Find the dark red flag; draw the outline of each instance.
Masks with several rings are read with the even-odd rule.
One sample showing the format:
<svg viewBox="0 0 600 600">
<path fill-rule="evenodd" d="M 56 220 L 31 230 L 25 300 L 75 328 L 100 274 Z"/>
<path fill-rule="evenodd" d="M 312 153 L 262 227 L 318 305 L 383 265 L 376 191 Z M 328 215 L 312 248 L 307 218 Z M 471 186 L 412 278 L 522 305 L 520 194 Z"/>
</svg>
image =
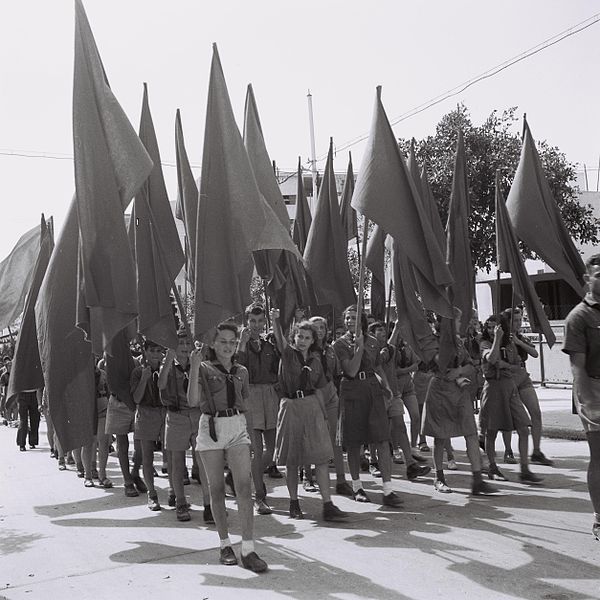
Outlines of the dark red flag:
<svg viewBox="0 0 600 600">
<path fill-rule="evenodd" d="M 296 207 L 296 213 L 294 221 L 292 237 L 302 255 L 305 249 L 308 236 L 312 221 L 312 216 L 308 204 L 303 182 L 303 176 L 300 156 L 298 159 Z"/>
<path fill-rule="evenodd" d="M 438 313 L 451 316 L 451 307 L 447 299 L 446 286 L 452 282 L 452 278 L 419 197 L 419 192 L 409 173 L 382 105 L 378 88 L 371 131 L 353 196 L 352 205 L 356 210 L 384 228 L 402 247 L 406 255 L 427 284 Z"/>
<path fill-rule="evenodd" d="M 33 277 L 27 296 L 19 333 L 17 338 L 8 387 L 7 399 L 22 391 L 44 388 L 44 379 L 40 359 L 38 344 L 35 314 L 35 306 L 43 279 L 47 269 L 54 246 L 54 242 L 51 230 L 42 215 L 40 230 L 40 244 L 38 256 L 33 271 Z"/>
<path fill-rule="evenodd" d="M 184 265 L 185 260 L 168 197 L 161 167 L 161 159 L 149 105 L 147 87 L 144 83 L 144 89 L 139 136 L 154 164 L 153 169 L 135 197 L 130 225 L 136 269 L 136 276 L 139 307 L 138 330 L 144 336 L 165 347 L 175 349 L 177 345 L 177 332 L 170 295 L 175 280 Z"/>
<path fill-rule="evenodd" d="M 523 144 L 519 163 L 506 203 L 506 209 L 517 236 L 568 283 L 581 296 L 585 294 L 583 278 L 585 271 L 585 265 L 567 230 L 544 173 L 536 147 L 526 120 L 524 118 L 524 127 Z"/>
<path fill-rule="evenodd" d="M 304 253 L 306 268 L 313 286 L 318 305 L 331 305 L 337 310 L 342 310 L 347 306 L 356 302 L 356 296 L 349 268 L 347 253 L 347 239 L 341 223 L 333 163 L 333 142 L 331 140 L 323 179 L 319 192 L 316 209 Z"/>
<path fill-rule="evenodd" d="M 459 130 L 456 151 L 453 178 L 446 231 L 447 239 L 446 259 L 452 273 L 454 281 L 451 290 L 452 303 L 461 310 L 460 328 L 458 332 L 461 336 L 465 336 L 471 319 L 475 292 L 475 278 L 471 255 L 468 218 L 469 220 L 470 206 L 468 195 L 468 188 L 465 149 L 462 131 Z"/>
<path fill-rule="evenodd" d="M 101 354 L 115 334 L 137 317 L 138 309 L 134 265 L 127 237 L 123 212 L 152 169 L 152 162 L 125 114 L 111 90 L 81 0 L 75 0 L 76 13 L 73 100 L 73 128 L 76 202 L 79 227 L 79 273 L 82 302 L 77 309 L 77 322 L 92 342 L 95 354 Z"/>
<path fill-rule="evenodd" d="M 370 292 L 371 302 L 370 313 L 378 320 L 384 320 L 386 308 L 385 277 L 385 242 L 386 234 L 379 225 L 375 225 L 371 235 L 368 240 L 365 261 L 366 267 L 370 269 L 372 275 Z"/>
<path fill-rule="evenodd" d="M 499 270 L 511 273 L 514 298 L 525 303 L 532 331 L 539 333 L 543 333 L 550 347 L 555 343 L 556 338 L 533 285 L 524 265 L 523 259 L 519 251 L 517 237 L 510 221 L 505 203 L 500 187 L 500 177 L 497 171 L 496 176 L 496 193 L 495 197 L 496 209 L 496 236 L 498 263 Z"/>
<path fill-rule="evenodd" d="M 351 205 L 355 182 L 354 177 L 351 153 L 349 153 L 349 159 L 346 176 L 340 201 L 340 212 L 343 230 L 346 232 L 346 236 L 348 241 L 358 236 L 358 228 L 356 211 Z"/>
<path fill-rule="evenodd" d="M 186 268 L 187 280 L 194 286 L 194 271 L 196 244 L 196 234 L 198 203 L 198 188 L 191 169 L 184 142 L 184 138 L 179 108 L 176 114 L 176 124 L 175 131 L 178 192 L 176 208 L 176 218 L 183 221 L 186 234 L 185 239 Z"/>
<path fill-rule="evenodd" d="M 96 417 L 94 363 L 91 344 L 85 340 L 83 331 L 75 325 L 77 295 L 77 264 L 79 233 L 77 218 L 77 203 L 73 198 L 62 230 L 51 257 L 35 306 L 35 313 L 39 351 L 51 416 L 62 447 L 66 451 L 89 444 L 96 434 L 94 427 Z"/>
<path fill-rule="evenodd" d="M 234 117 L 217 49 L 214 44 L 210 78 L 199 201 L 197 236 L 195 298 L 195 332 L 200 336 L 223 319 L 242 312 L 250 301 L 249 288 L 252 272 L 251 252 L 266 249 L 287 250 L 300 257 L 290 235 L 258 189 L 252 168 Z"/>
</svg>

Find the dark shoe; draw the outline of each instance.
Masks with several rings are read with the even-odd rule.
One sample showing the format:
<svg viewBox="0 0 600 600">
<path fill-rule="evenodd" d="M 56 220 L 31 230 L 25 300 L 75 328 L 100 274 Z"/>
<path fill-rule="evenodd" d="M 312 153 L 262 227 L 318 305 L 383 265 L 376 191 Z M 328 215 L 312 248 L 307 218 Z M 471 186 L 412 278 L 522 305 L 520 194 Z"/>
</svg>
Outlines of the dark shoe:
<svg viewBox="0 0 600 600">
<path fill-rule="evenodd" d="M 94 483 L 92 479 L 85 479 L 84 482 L 84 486 L 87 487 L 94 487 Z"/>
<path fill-rule="evenodd" d="M 204 508 L 203 515 L 203 519 L 205 524 L 214 524 L 215 522 L 212 514 L 211 507 L 210 505 L 205 505 Z"/>
<path fill-rule="evenodd" d="M 523 471 L 523 469 L 519 475 L 519 480 L 524 483 L 539 483 L 543 481 L 543 478 L 535 474 L 528 469 Z"/>
<path fill-rule="evenodd" d="M 267 563 L 263 560 L 259 558 L 256 552 L 252 552 L 246 556 L 241 555 L 241 560 L 243 567 L 252 571 L 256 573 L 265 572 L 268 568 Z"/>
<path fill-rule="evenodd" d="M 185 505 L 178 505 L 176 508 L 176 517 L 178 521 L 182 522 L 186 522 L 191 520 L 191 518 L 187 504 L 183 504 Z"/>
<path fill-rule="evenodd" d="M 279 471 L 276 465 L 271 465 L 266 469 L 266 474 L 271 478 L 275 479 L 279 479 L 283 478 L 283 474 Z"/>
<path fill-rule="evenodd" d="M 472 488 L 472 495 L 489 495 L 498 492 L 498 488 L 495 486 L 483 480 L 478 481 L 473 483 Z"/>
<path fill-rule="evenodd" d="M 238 564 L 238 562 L 234 552 L 231 546 L 227 546 L 220 549 L 220 560 L 221 564 L 229 566 L 236 565 Z"/>
<path fill-rule="evenodd" d="M 412 481 L 418 478 L 426 475 L 430 473 L 431 467 L 423 465 L 419 465 L 414 463 L 407 467 L 407 478 Z"/>
<path fill-rule="evenodd" d="M 503 481 L 507 481 L 507 479 L 504 474 L 500 471 L 496 464 L 490 464 L 490 466 L 488 472 L 488 477 L 490 480 Z"/>
<path fill-rule="evenodd" d="M 354 494 L 351 485 L 344 481 L 345 482 L 340 482 L 336 483 L 336 494 L 349 497 L 353 497 Z"/>
<path fill-rule="evenodd" d="M 129 483 L 124 485 L 124 492 L 126 497 L 135 497 L 139 496 L 139 494 L 135 487 L 133 483 Z"/>
<path fill-rule="evenodd" d="M 323 519 L 326 521 L 333 521 L 331 522 L 340 521 L 344 521 L 349 517 L 348 513 L 342 511 L 337 507 L 330 501 L 323 504 Z"/>
<path fill-rule="evenodd" d="M 360 488 L 360 489 L 353 493 L 354 500 L 361 503 L 366 503 L 370 502 L 370 499 L 365 492 L 364 489 Z"/>
<path fill-rule="evenodd" d="M 78 467 L 77 472 L 77 477 L 80 478 L 84 478 L 85 476 L 85 471 L 83 469 L 79 469 Z"/>
<path fill-rule="evenodd" d="M 304 515 L 301 510 L 298 500 L 290 500 L 289 513 L 290 518 L 297 519 L 303 519 Z"/>
<path fill-rule="evenodd" d="M 369 470 L 369 462 L 367 458 L 363 456 L 361 456 L 360 461 L 360 470 L 363 472 L 368 472 Z"/>
<path fill-rule="evenodd" d="M 50 448 L 50 457 L 52 458 L 56 458 L 56 452 L 54 448 Z"/>
<path fill-rule="evenodd" d="M 369 473 L 374 477 L 378 477 L 379 479 L 382 475 L 377 463 L 371 463 L 369 466 Z"/>
<path fill-rule="evenodd" d="M 140 474 L 134 475 L 132 472 L 132 478 L 133 484 L 139 493 L 147 493 L 148 489 L 146 485 L 142 479 L 139 475 Z"/>
<path fill-rule="evenodd" d="M 505 451 L 504 456 L 504 463 L 507 464 L 517 464 L 517 460 L 514 456 L 513 452 L 511 451 Z"/>
<path fill-rule="evenodd" d="M 225 485 L 226 495 L 233 496 L 231 497 L 236 497 L 236 493 L 235 488 L 233 477 L 231 471 L 227 471 L 225 475 Z"/>
<path fill-rule="evenodd" d="M 23 452 L 27 450 L 26 446 L 20 446 L 19 448 L 21 452 Z"/>
<path fill-rule="evenodd" d="M 177 506 L 176 501 L 176 495 L 174 494 L 169 494 L 168 497 L 168 506 L 171 507 L 175 507 Z"/>
<path fill-rule="evenodd" d="M 595 537 L 597 541 L 600 541 L 600 522 L 596 522 L 593 524 L 592 531 L 592 532 Z"/>
<path fill-rule="evenodd" d="M 420 452 L 426 452 L 424 453 L 430 452 L 430 448 L 425 442 L 421 444 L 420 443 L 419 448 Z"/>
<path fill-rule="evenodd" d="M 61 471 L 63 471 L 67 468 L 65 463 L 59 461 L 58 465 L 58 469 Z"/>
<path fill-rule="evenodd" d="M 36 447 L 36 445 L 34 444 L 30 444 L 30 449 L 35 449 Z"/>
<path fill-rule="evenodd" d="M 254 500 L 254 505 L 257 515 L 268 515 L 272 514 L 272 510 L 267 503 L 265 498 L 258 499 L 258 498 Z"/>
<path fill-rule="evenodd" d="M 147 505 L 150 511 L 160 511 L 161 507 L 158 500 L 158 496 L 156 493 L 152 494 L 148 493 L 148 498 Z"/>
<path fill-rule="evenodd" d="M 554 466 L 554 461 L 548 458 L 541 452 L 533 452 L 530 458 L 530 462 L 546 466 Z"/>
<path fill-rule="evenodd" d="M 383 505 L 394 508 L 400 508 L 403 503 L 402 499 L 394 492 L 392 492 L 383 496 Z"/>
</svg>

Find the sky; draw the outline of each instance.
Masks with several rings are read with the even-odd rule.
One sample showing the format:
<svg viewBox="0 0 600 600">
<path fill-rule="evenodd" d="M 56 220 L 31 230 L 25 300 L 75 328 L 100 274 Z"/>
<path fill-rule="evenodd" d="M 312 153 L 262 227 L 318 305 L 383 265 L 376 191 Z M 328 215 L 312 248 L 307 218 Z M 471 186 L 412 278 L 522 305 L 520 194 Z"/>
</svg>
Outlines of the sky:
<svg viewBox="0 0 600 600">
<path fill-rule="evenodd" d="M 176 195 L 174 124 L 176 109 L 180 107 L 187 148 L 196 176 L 200 176 L 209 71 L 213 41 L 217 44 L 240 130 L 247 84 L 252 82 L 269 153 L 281 170 L 294 169 L 299 155 L 306 161 L 311 153 L 306 92 L 313 94 L 317 157 L 325 156 L 331 136 L 337 148 L 369 131 L 377 84 L 382 86 L 382 101 L 391 120 L 600 12 L 600 3 L 594 0 L 495 0 L 431 0 L 422 3 L 399 0 L 305 0 L 301 3 L 284 0 L 235 0 L 207 2 L 203 0 L 83 0 L 111 87 L 137 131 L 139 124 L 143 82 L 148 82 L 150 103 L 171 201 Z M 0 259 L 4 258 L 24 232 L 39 224 L 40 212 L 54 216 L 56 232 L 60 231 L 74 188 L 72 153 L 72 102 L 74 7 L 72 0 L 0 0 L 0 201 L 1 211 Z M 600 22 L 393 127 L 397 136 L 422 138 L 433 133 L 441 117 L 464 101 L 477 125 L 493 110 L 517 106 L 519 116 L 525 111 L 534 137 L 559 147 L 571 161 L 595 170 L 600 156 L 600 81 L 596 73 L 600 62 Z M 346 170 L 348 150 L 336 153 L 335 171 Z M 351 147 L 355 168 L 359 170 L 364 141 Z M 590 171 L 590 185 L 595 189 L 596 171 Z"/>
</svg>

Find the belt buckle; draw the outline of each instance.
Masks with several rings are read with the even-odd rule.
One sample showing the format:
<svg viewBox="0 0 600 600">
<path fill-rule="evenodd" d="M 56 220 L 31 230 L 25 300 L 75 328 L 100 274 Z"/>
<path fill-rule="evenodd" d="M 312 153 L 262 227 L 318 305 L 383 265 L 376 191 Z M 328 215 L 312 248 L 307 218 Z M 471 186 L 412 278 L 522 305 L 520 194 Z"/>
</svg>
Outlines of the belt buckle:
<svg viewBox="0 0 600 600">
<path fill-rule="evenodd" d="M 364 371 L 360 371 L 358 374 L 358 379 L 361 380 L 366 380 L 367 377 L 365 372 Z"/>
<path fill-rule="evenodd" d="M 230 417 L 234 415 L 235 413 L 233 408 L 228 408 L 223 412 L 225 412 L 225 416 Z"/>
<path fill-rule="evenodd" d="M 304 398 L 304 392 L 301 390 L 297 390 L 295 393 L 295 397 L 298 398 Z"/>
</svg>

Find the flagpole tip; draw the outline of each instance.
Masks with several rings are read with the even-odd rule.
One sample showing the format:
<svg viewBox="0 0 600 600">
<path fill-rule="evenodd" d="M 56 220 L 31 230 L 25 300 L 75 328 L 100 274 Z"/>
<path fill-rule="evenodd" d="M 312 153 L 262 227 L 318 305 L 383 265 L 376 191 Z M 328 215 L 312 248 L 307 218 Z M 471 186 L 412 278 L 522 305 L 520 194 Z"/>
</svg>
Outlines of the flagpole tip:
<svg viewBox="0 0 600 600">
<path fill-rule="evenodd" d="M 376 91 L 377 97 L 380 101 L 381 98 L 381 95 L 382 87 L 383 86 L 379 85 L 376 87 Z"/>
</svg>

